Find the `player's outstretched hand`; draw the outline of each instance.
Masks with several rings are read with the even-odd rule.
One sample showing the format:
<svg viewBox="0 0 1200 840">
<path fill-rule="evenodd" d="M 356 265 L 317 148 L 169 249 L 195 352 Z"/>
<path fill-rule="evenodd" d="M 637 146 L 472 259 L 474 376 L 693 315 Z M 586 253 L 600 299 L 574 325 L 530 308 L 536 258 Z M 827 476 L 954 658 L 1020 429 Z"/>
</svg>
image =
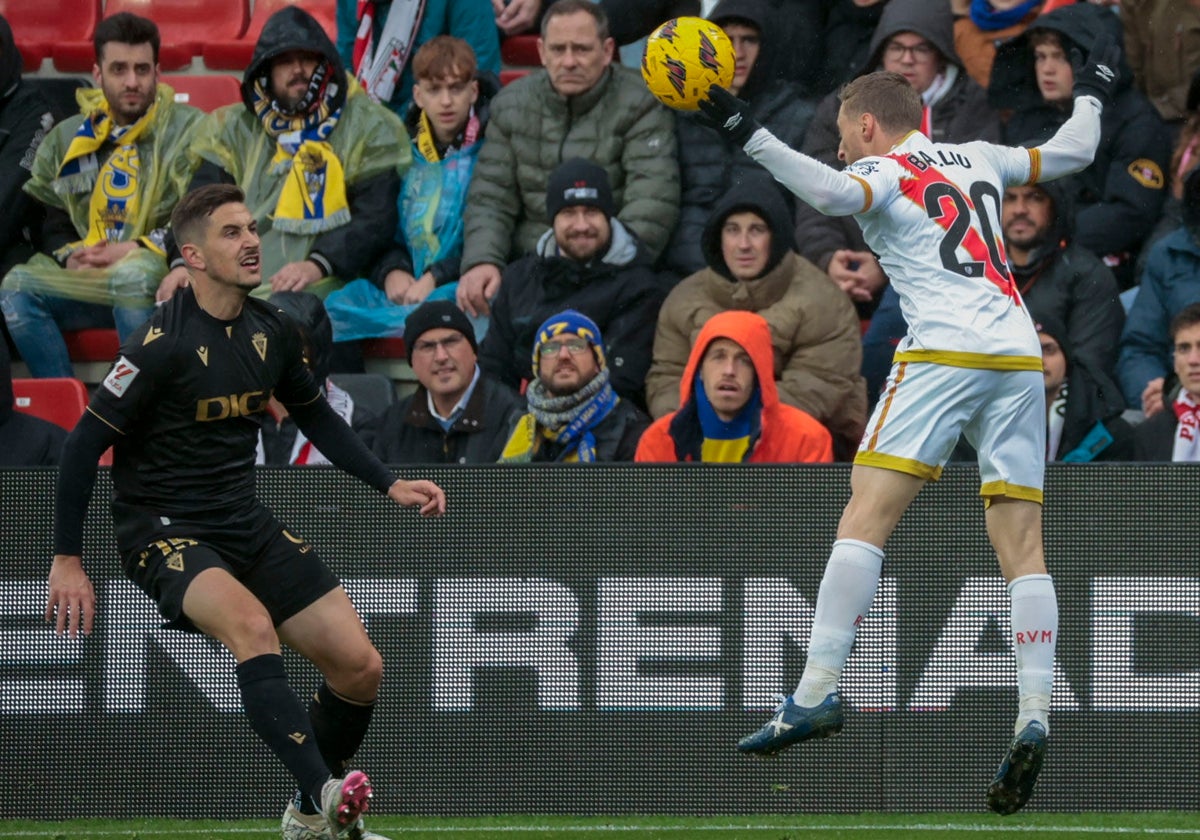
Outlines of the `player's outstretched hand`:
<svg viewBox="0 0 1200 840">
<path fill-rule="evenodd" d="M 46 622 L 55 622 L 55 632 L 60 635 L 65 632 L 74 639 L 81 632 L 87 636 L 92 632 L 95 608 L 95 596 L 93 586 L 82 566 L 82 560 L 79 556 L 55 555 L 49 575 L 47 602 L 44 615 Z"/>
<path fill-rule="evenodd" d="M 699 105 L 701 119 L 704 123 L 728 136 L 736 145 L 743 146 L 761 125 L 751 116 L 749 105 L 715 83 L 709 88 L 706 99 L 700 100 Z"/>
<path fill-rule="evenodd" d="M 1077 97 L 1087 95 L 1097 98 L 1105 108 L 1110 106 L 1120 77 L 1119 66 L 1121 55 L 1120 47 L 1109 34 L 1100 34 L 1095 40 L 1085 62 L 1079 49 L 1072 49 L 1071 56 L 1074 75 L 1073 95 Z"/>
<path fill-rule="evenodd" d="M 444 491 L 436 484 L 428 480 L 416 480 L 410 481 L 398 480 L 391 485 L 388 491 L 388 496 L 399 505 L 406 507 L 417 507 L 421 516 L 438 516 L 444 514 L 446 507 L 446 500 Z"/>
</svg>

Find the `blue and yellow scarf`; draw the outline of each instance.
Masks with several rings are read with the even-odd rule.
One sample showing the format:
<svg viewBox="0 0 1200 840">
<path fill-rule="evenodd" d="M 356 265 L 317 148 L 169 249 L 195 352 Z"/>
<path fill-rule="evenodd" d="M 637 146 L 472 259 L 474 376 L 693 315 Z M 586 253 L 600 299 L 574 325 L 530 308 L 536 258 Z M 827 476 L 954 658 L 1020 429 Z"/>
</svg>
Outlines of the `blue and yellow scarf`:
<svg viewBox="0 0 1200 840">
<path fill-rule="evenodd" d="M 747 459 L 761 431 L 762 400 L 760 390 L 756 387 L 750 399 L 736 417 L 729 421 L 724 421 L 719 417 L 709 401 L 701 377 L 696 375 L 692 399 L 702 435 L 699 445 L 699 461 L 711 463 L 740 463 Z"/>
<path fill-rule="evenodd" d="M 293 114 L 285 113 L 269 93 L 269 81 L 264 77 L 253 82 L 252 105 L 267 134 L 277 142 L 277 148 L 272 163 L 275 167 L 291 167 L 275 209 L 273 226 L 286 233 L 317 234 L 342 226 L 350 221 L 344 169 L 328 139 L 340 119 L 342 108 L 336 106 L 339 80 L 331 79 L 332 65 L 323 61 L 314 73 L 305 96 Z"/>
<path fill-rule="evenodd" d="M 96 108 L 88 114 L 72 139 L 52 187 L 59 195 L 91 192 L 88 214 L 88 231 L 83 239 L 64 246 L 54 255 L 60 259 L 80 248 L 104 242 L 124 242 L 126 225 L 136 216 L 139 198 L 139 176 L 141 167 L 137 144 L 139 139 L 154 122 L 158 106 L 156 100 L 141 118 L 128 126 L 115 125 L 107 100 L 101 96 Z M 97 153 L 109 141 L 117 146 L 101 164 Z M 148 246 L 161 253 L 161 249 L 144 239 Z"/>
<path fill-rule="evenodd" d="M 593 431 L 612 411 L 619 399 L 611 387 L 609 371 L 603 368 L 590 382 L 574 394 L 563 396 L 553 396 L 545 389 L 540 380 L 534 379 L 527 388 L 526 397 L 531 412 L 520 419 L 499 459 L 500 463 L 530 462 L 543 440 L 562 447 L 556 461 L 589 463 L 597 460 L 595 437 Z"/>
</svg>

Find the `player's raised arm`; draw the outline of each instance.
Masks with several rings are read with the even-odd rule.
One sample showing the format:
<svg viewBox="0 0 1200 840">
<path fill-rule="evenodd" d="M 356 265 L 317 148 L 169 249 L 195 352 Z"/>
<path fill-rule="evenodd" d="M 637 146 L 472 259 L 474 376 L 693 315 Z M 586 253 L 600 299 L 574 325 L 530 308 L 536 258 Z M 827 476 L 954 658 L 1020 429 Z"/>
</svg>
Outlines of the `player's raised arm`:
<svg viewBox="0 0 1200 840">
<path fill-rule="evenodd" d="M 832 168 L 787 146 L 754 119 L 747 103 L 715 84 L 709 90 L 707 99 L 700 101 L 699 106 L 709 125 L 722 132 L 768 170 L 782 184 L 821 213 L 837 216 L 850 215 L 863 211 L 869 204 L 868 191 L 861 180 Z"/>
<path fill-rule="evenodd" d="M 1080 171 L 1092 163 L 1101 138 L 1100 116 L 1104 108 L 1110 106 L 1119 78 L 1118 68 L 1120 49 L 1109 35 L 1100 35 L 1095 41 L 1086 61 L 1074 50 L 1072 56 L 1074 67 L 1074 102 L 1072 115 L 1047 142 L 1033 149 L 1034 169 L 1029 182 L 1050 180 Z"/>
</svg>

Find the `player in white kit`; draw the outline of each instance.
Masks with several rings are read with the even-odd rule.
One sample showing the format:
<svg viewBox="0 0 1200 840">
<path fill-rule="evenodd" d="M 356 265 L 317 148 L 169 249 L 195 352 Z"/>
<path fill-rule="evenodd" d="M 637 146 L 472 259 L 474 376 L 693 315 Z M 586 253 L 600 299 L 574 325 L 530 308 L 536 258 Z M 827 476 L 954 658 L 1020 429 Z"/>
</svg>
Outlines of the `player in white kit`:
<svg viewBox="0 0 1200 840">
<path fill-rule="evenodd" d="M 869 611 L 880 576 L 884 544 L 925 481 L 937 478 L 961 433 L 978 451 L 987 530 L 1010 591 L 1012 640 L 1017 664 L 1019 707 L 1014 736 L 986 795 L 989 809 L 1010 815 L 1028 802 L 1046 753 L 1058 616 L 1056 596 L 1044 562 L 1041 512 L 1045 442 L 1044 392 L 1040 343 L 1007 266 L 1000 222 L 1001 198 L 1005 187 L 1052 179 L 1079 171 L 1091 163 L 1100 138 L 1100 114 L 1115 84 L 1117 51 L 1111 40 L 1099 39 L 1087 61 L 1076 70 L 1074 113 L 1053 138 L 1033 150 L 984 143 L 936 144 L 918 132 L 923 104 L 903 76 L 881 72 L 859 77 L 842 89 L 838 123 L 845 169 L 841 173 L 791 149 L 753 122 L 744 103 L 716 86 L 701 105 L 704 114 L 801 199 L 827 215 L 854 215 L 899 295 L 909 332 L 897 349 L 887 386 L 868 424 L 851 472 L 851 490 L 819 591 L 806 665 L 798 686 L 765 726 L 738 742 L 739 751 L 770 756 L 803 741 L 838 734 L 844 721 L 837 685 L 859 625 Z"/>
</svg>

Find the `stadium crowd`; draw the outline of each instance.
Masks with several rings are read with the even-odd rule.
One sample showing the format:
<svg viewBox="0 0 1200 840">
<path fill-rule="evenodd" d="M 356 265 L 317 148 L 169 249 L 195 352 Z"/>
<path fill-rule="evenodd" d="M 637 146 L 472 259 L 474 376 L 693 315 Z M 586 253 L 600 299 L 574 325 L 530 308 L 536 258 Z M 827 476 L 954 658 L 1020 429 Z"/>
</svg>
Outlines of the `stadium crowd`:
<svg viewBox="0 0 1200 840">
<path fill-rule="evenodd" d="M 1187 0 L 658 0 L 431 0 L 425 3 L 335 1 L 284 5 L 264 22 L 242 75 L 236 101 L 204 111 L 179 100 L 158 63 L 162 39 L 154 20 L 123 12 L 102 19 L 94 30 L 94 84 L 72 86 L 65 104 L 61 73 L 22 72 L 22 32 L 0 17 L 0 293 L 6 346 L 34 377 L 74 377 L 66 336 L 81 329 L 113 329 L 123 340 L 190 281 L 168 220 L 181 196 L 206 183 L 236 183 L 257 223 L 263 283 L 256 293 L 295 317 L 325 396 L 383 460 L 393 463 L 552 461 L 850 461 L 874 403 L 886 392 L 892 354 L 907 330 L 897 297 L 853 217 L 822 217 L 774 181 L 738 145 L 695 112 L 675 111 L 658 102 L 620 52 L 675 14 L 702 14 L 729 33 L 737 57 L 731 91 L 784 143 L 838 168 L 837 90 L 856 77 L 882 69 L 902 74 L 924 103 L 922 132 L 938 142 L 991 141 L 1030 146 L 1045 142 L 1071 114 L 1073 71 L 1099 37 L 1121 43 L 1118 91 L 1105 115 L 1093 165 L 1069 179 L 1004 191 L 1000 210 L 1007 261 L 1041 339 L 1045 371 L 1048 461 L 1200 460 L 1200 314 L 1200 8 Z M 380 339 L 402 339 L 418 388 L 404 397 L 365 388 L 364 345 Z M 261 463 L 324 463 L 278 405 L 261 411 Z M 506 41 L 534 36 L 541 67 L 516 70 L 502 58 Z M 22 425 L 1 423 L 3 450 L 57 461 L 47 447 L 21 445 Z M 729 311 L 755 315 L 705 326 Z"/>
</svg>

